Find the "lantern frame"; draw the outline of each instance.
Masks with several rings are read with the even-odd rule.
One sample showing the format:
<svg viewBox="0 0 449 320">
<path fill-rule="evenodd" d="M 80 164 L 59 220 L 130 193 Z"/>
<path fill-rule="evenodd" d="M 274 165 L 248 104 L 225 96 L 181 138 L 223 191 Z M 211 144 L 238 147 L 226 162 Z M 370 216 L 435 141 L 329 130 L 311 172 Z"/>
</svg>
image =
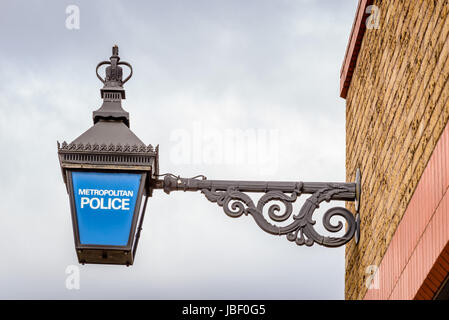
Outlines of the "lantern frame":
<svg viewBox="0 0 449 320">
<path fill-rule="evenodd" d="M 133 265 L 135 254 L 135 248 L 137 247 L 138 239 L 137 235 L 139 231 L 138 226 L 142 226 L 145 206 L 142 206 L 147 176 L 147 173 L 139 171 L 121 170 L 93 170 L 71 169 L 67 171 L 67 185 L 69 194 L 73 232 L 74 236 L 75 247 L 79 263 L 110 264 Z M 130 173 L 139 175 L 139 186 L 135 204 L 127 242 L 126 246 L 116 245 L 82 244 L 80 238 L 80 232 L 79 228 L 77 207 L 76 207 L 72 173 L 74 172 L 110 173 Z"/>
</svg>

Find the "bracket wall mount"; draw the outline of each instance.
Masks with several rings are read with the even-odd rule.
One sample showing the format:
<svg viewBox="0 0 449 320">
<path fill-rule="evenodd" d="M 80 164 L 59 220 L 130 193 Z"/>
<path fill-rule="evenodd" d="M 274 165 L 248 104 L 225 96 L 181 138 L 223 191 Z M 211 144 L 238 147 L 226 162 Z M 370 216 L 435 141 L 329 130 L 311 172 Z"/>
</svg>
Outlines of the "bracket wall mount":
<svg viewBox="0 0 449 320">
<path fill-rule="evenodd" d="M 317 182 L 293 182 L 257 181 L 209 180 L 203 176 L 199 176 L 192 178 L 184 178 L 170 174 L 164 174 L 164 180 L 155 180 L 154 189 L 162 189 L 168 194 L 173 191 L 200 191 L 210 201 L 220 206 L 229 217 L 236 218 L 246 215 L 251 215 L 257 224 L 263 231 L 275 235 L 285 235 L 288 240 L 300 246 L 304 245 L 311 246 L 315 243 L 327 247 L 339 247 L 344 245 L 352 239 L 358 244 L 360 237 L 360 218 L 361 178 L 360 170 L 357 169 L 355 182 L 351 183 Z M 331 217 L 340 216 L 345 220 L 347 226 L 344 235 L 335 237 L 321 235 L 314 228 L 315 222 L 313 215 L 323 201 L 328 202 L 332 200 L 355 202 L 356 215 L 343 207 L 334 207 L 325 212 L 322 219 L 323 226 L 329 233 L 337 233 L 343 229 L 344 224 L 340 221 L 336 224 L 331 223 Z M 293 221 L 289 224 L 284 226 L 277 226 L 271 222 L 284 222 L 292 216 L 293 212 L 293 204 L 302 194 L 312 194 L 306 200 L 297 214 L 293 215 Z M 263 193 L 256 204 L 247 193 Z M 264 208 L 268 208 L 267 214 L 264 214 Z M 272 200 L 277 202 L 267 206 Z M 279 202 L 283 204 L 283 209 L 279 206 Z"/>
</svg>

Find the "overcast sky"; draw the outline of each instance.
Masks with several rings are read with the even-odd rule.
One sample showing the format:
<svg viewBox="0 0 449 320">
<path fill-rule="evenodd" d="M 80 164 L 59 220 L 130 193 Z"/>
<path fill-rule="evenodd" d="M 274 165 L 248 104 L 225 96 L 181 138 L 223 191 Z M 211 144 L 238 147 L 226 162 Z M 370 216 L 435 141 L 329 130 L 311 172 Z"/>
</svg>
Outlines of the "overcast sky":
<svg viewBox="0 0 449 320">
<path fill-rule="evenodd" d="M 200 193 L 164 193 L 157 190 L 149 201 L 141 239 L 134 265 L 130 267 L 91 265 L 80 266 L 80 290 L 67 290 L 65 283 L 67 266 L 78 265 L 74 248 L 69 203 L 58 162 L 56 141 L 72 141 L 92 125 L 92 112 L 101 106 L 100 83 L 95 75 L 95 64 L 109 58 L 113 44 L 119 45 L 121 59 L 133 64 L 134 76 L 125 86 L 127 97 L 122 106 L 130 113 L 131 129 L 147 144 L 160 145 L 160 170 L 188 177 L 203 173 L 210 179 L 321 181 L 345 182 L 345 101 L 339 97 L 339 74 L 357 6 L 357 0 L 185 1 L 3 1 L 0 13 L 0 149 L 0 298 L 41 299 L 118 299 L 344 299 L 344 248 L 299 247 L 282 237 L 272 236 L 260 230 L 251 217 L 232 219 Z M 80 12 L 79 29 L 68 29 L 66 7 L 77 4 Z M 229 144 L 227 136 L 248 137 Z M 318 210 L 324 212 L 328 204 Z"/>
</svg>

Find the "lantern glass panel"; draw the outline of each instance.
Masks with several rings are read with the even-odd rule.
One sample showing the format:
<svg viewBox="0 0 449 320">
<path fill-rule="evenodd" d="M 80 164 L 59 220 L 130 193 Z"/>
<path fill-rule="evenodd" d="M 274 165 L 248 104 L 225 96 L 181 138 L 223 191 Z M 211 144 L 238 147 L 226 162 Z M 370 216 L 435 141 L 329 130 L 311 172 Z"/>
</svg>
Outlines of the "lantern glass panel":
<svg viewBox="0 0 449 320">
<path fill-rule="evenodd" d="M 81 245 L 127 246 L 131 240 L 130 235 L 137 200 L 139 196 L 139 190 L 142 174 L 128 173 L 88 172 L 74 171 L 72 174 L 72 180 L 77 222 L 79 234 L 79 240 Z"/>
</svg>

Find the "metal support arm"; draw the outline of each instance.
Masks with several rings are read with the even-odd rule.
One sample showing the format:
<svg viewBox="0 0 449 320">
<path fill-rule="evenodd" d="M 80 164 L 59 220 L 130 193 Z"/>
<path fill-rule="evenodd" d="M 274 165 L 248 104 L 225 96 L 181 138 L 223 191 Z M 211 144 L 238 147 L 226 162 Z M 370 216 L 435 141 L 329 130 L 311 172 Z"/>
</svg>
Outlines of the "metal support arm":
<svg viewBox="0 0 449 320">
<path fill-rule="evenodd" d="M 354 236 L 357 243 L 359 238 L 360 230 L 359 206 L 360 198 L 360 172 L 357 170 L 356 182 L 352 183 L 281 182 L 208 180 L 204 177 L 186 178 L 177 177 L 171 174 L 166 174 L 163 180 L 157 180 L 154 186 L 155 189 L 162 189 L 168 194 L 172 191 L 201 191 L 209 201 L 217 203 L 229 217 L 236 218 L 244 215 L 251 215 L 262 230 L 273 235 L 286 235 L 288 240 L 300 245 L 311 246 L 315 243 L 328 247 L 339 247 L 350 241 Z M 335 207 L 326 211 L 323 217 L 323 225 L 326 230 L 332 233 L 339 232 L 343 227 L 341 220 L 335 225 L 331 223 L 331 217 L 340 216 L 347 222 L 347 228 L 345 234 L 340 237 L 332 237 L 320 235 L 314 228 L 315 222 L 312 217 L 321 202 L 330 200 L 351 201 L 356 202 L 356 217 L 344 207 Z M 283 222 L 291 217 L 293 210 L 293 204 L 301 194 L 312 194 L 303 205 L 298 214 L 293 215 L 293 222 L 285 226 L 277 226 L 271 223 L 269 219 L 275 222 Z M 284 210 L 275 202 L 268 207 L 268 220 L 263 214 L 264 205 L 272 201 L 281 202 L 284 206 Z M 246 193 L 264 193 L 256 205 Z"/>
</svg>

